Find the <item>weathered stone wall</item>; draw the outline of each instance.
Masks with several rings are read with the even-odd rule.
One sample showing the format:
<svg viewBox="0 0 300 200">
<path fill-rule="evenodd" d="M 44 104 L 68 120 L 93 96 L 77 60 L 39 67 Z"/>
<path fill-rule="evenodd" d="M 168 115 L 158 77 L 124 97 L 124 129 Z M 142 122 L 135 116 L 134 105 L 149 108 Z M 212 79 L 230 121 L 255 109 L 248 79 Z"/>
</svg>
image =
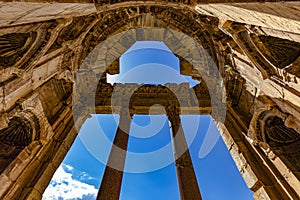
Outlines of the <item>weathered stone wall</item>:
<svg viewBox="0 0 300 200">
<path fill-rule="evenodd" d="M 97 3 L 81 2 L 64 4 L 56 3 L 1 2 L 0 33 L 0 142 L 6 148 L 0 150 L 0 199 L 40 199 L 52 176 L 62 161 L 77 135 L 78 129 L 92 111 L 84 108 L 74 120 L 74 108 L 85 100 L 80 98 L 87 94 L 96 93 L 94 113 L 106 113 L 112 111 L 109 100 L 113 87 L 105 83 L 105 73 L 115 74 L 119 72 L 118 59 L 136 40 L 161 40 L 179 57 L 181 74 L 188 75 L 202 83 L 192 89 L 185 89 L 184 85 L 174 85 L 178 90 L 185 91 L 183 98 L 194 91 L 200 106 L 197 110 L 212 115 L 230 152 L 247 184 L 253 190 L 255 199 L 299 199 L 300 193 L 299 179 L 300 175 L 299 154 L 300 112 L 300 27 L 299 2 L 293 2 L 237 4 L 213 4 L 192 6 L 197 2 L 188 1 L 181 4 L 168 2 L 141 2 Z M 150 86 L 142 88 L 133 95 L 140 113 L 146 112 L 148 104 L 153 105 L 148 98 L 154 92 L 161 102 L 171 100 L 166 96 L 160 96 L 164 89 Z M 213 111 L 212 106 L 216 102 L 226 102 L 226 117 L 223 122 L 215 115 L 222 110 Z M 221 92 L 213 86 L 218 84 L 218 75 L 223 78 L 226 91 Z M 96 52 L 97 66 L 93 66 L 96 60 L 85 60 L 99 44 L 103 44 Z M 201 51 L 195 51 L 187 46 L 194 42 L 203 47 Z M 188 114 L 194 104 L 188 101 L 184 108 Z M 216 64 L 216 71 L 209 67 L 211 60 Z M 282 130 L 280 138 L 272 127 Z M 92 85 L 77 85 L 88 80 Z M 219 96 L 213 99 L 212 87 Z M 211 58 L 203 63 L 200 58 Z M 121 33 L 127 33 L 125 38 Z"/>
</svg>

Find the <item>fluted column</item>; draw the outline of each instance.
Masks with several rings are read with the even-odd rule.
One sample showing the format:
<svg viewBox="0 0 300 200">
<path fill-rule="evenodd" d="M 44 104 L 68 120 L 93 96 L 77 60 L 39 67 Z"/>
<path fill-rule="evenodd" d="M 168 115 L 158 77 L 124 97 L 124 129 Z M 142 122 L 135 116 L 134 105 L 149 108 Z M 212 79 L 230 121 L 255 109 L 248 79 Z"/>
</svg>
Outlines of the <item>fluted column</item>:
<svg viewBox="0 0 300 200">
<path fill-rule="evenodd" d="M 201 196 L 200 191 L 196 177 L 196 175 L 193 167 L 191 158 L 186 141 L 180 119 L 179 114 L 179 108 L 176 106 L 167 106 L 167 115 L 169 120 L 171 124 L 171 131 L 173 139 L 173 148 L 175 160 L 176 170 L 177 176 L 180 195 L 180 200 L 202 200 Z"/>
<path fill-rule="evenodd" d="M 124 168 L 127 148 L 129 135 L 130 126 L 132 118 L 128 112 L 124 108 L 120 114 L 120 119 L 119 123 L 114 140 L 113 144 L 104 173 L 102 181 L 97 196 L 97 200 L 119 200 L 123 175 Z"/>
</svg>

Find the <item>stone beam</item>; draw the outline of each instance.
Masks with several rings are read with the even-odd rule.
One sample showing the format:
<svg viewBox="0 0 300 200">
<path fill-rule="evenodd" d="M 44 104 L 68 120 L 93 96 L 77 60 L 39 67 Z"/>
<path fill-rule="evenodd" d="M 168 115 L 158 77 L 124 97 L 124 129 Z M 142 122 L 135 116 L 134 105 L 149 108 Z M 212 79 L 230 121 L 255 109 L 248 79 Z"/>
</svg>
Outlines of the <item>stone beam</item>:
<svg viewBox="0 0 300 200">
<path fill-rule="evenodd" d="M 115 84 L 113 85 L 106 83 L 99 84 L 96 92 L 95 105 L 95 110 L 97 114 L 118 114 L 123 106 L 123 105 L 127 105 L 131 114 L 148 114 L 151 107 L 151 114 L 165 114 L 166 112 L 159 107 L 153 105 L 158 105 L 165 106 L 171 104 L 176 105 L 180 107 L 180 114 L 189 114 L 193 115 L 206 114 L 211 114 L 211 104 L 209 92 L 203 83 L 190 88 L 188 83 L 177 84 L 155 85 L 122 84 Z M 130 99 L 127 103 L 125 99 L 126 99 Z"/>
<path fill-rule="evenodd" d="M 96 9 L 93 3 L 89 3 L 81 4 L 75 2 L 56 3 L 52 3 L 44 1 L 36 1 L 35 3 L 31 2 L 0 2 L 0 27 L 4 27 L 30 23 L 47 21 L 49 20 L 63 18 L 69 18 L 88 15 L 94 13 L 96 13 Z"/>
<path fill-rule="evenodd" d="M 300 30 L 300 14 L 299 16 L 300 2 L 278 2 L 276 3 L 267 3 L 263 4 L 259 3 L 233 4 L 217 4 L 197 5 L 196 8 L 199 14 L 207 15 L 212 16 L 219 18 L 220 22 L 219 26 L 222 27 L 224 23 L 228 21 L 232 21 L 267 28 L 298 34 L 299 34 Z"/>
<path fill-rule="evenodd" d="M 66 18 L 89 15 L 107 9 L 101 6 L 118 7 L 116 6 L 149 5 L 164 5 L 169 4 L 170 7 L 177 7 L 179 2 L 183 6 L 188 5 L 192 5 L 192 10 L 195 9 L 201 14 L 218 17 L 222 23 L 228 20 L 264 27 L 272 28 L 278 30 L 283 30 L 295 33 L 299 33 L 299 9 L 300 3 L 296 1 L 290 2 L 278 2 L 275 0 L 263 0 L 267 3 L 260 3 L 260 0 L 207 0 L 203 1 L 197 0 L 180 1 L 176 2 L 172 1 L 114 1 L 114 3 L 107 1 L 77 0 L 19 0 L 15 1 L 9 0 L 0 1 L 0 26 L 4 27 L 30 23 L 46 21 L 53 19 Z M 194 7 L 197 3 L 198 5 Z"/>
<path fill-rule="evenodd" d="M 112 1 L 106 0 L 105 1 L 101 0 L 1 0 L 4 2 L 34 2 L 39 3 L 43 2 L 60 3 L 82 3 L 80 4 L 89 3 L 100 3 L 106 5 L 119 3 L 126 2 L 131 2 L 127 0 Z M 172 1 L 168 0 L 170 1 L 169 2 L 173 2 L 185 4 L 190 4 L 194 2 L 201 3 L 201 4 L 216 3 L 238 3 L 257 2 L 259 3 L 264 2 L 279 2 L 276 0 L 231 0 L 204 0 L 206 1 L 201 0 L 197 0 L 191 1 L 193 0 L 179 1 L 181 0 L 173 1 Z M 159 3 L 164 3 L 168 2 L 169 1 L 155 1 Z M 147 1 L 151 2 L 153 0 L 146 0 L 147 3 Z M 295 0 L 288 0 L 291 1 L 297 1 Z"/>
</svg>

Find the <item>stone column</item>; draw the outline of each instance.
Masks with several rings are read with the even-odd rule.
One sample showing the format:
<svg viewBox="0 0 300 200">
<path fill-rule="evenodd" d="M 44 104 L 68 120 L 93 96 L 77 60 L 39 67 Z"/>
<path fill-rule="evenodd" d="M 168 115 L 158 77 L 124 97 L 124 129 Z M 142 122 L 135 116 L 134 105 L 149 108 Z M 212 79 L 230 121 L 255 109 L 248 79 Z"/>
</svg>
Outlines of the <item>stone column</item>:
<svg viewBox="0 0 300 200">
<path fill-rule="evenodd" d="M 183 129 L 181 125 L 181 121 L 179 115 L 179 108 L 175 106 L 168 106 L 167 109 L 167 115 L 169 120 L 171 124 L 170 132 L 172 133 L 173 141 L 173 148 L 175 160 L 176 170 L 177 176 L 180 195 L 180 200 L 200 200 L 202 199 L 200 191 L 192 163 L 191 157 L 189 152 L 187 143 L 185 138 Z"/>
<path fill-rule="evenodd" d="M 119 123 L 114 140 L 113 144 L 104 173 L 102 181 L 97 196 L 97 200 L 119 200 L 123 175 L 128 142 L 130 126 L 132 117 L 128 112 L 123 109 L 120 114 L 120 119 Z"/>
</svg>

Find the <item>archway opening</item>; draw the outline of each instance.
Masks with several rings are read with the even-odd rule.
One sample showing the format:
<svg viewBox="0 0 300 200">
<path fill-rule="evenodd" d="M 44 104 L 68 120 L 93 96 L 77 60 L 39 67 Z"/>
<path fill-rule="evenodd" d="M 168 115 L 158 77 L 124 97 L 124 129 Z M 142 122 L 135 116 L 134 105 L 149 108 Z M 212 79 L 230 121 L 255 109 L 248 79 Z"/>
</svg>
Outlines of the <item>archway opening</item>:
<svg viewBox="0 0 300 200">
<path fill-rule="evenodd" d="M 188 141 L 194 168 L 203 199 L 252 199 L 252 193 L 246 186 L 237 169 L 212 120 L 209 116 L 189 115 L 180 115 L 187 142 Z M 55 196 L 55 198 L 68 198 L 68 195 L 72 195 L 77 194 L 82 196 L 69 196 L 71 198 L 82 198 L 80 199 L 96 198 L 97 192 L 105 169 L 105 165 L 97 160 L 99 157 L 91 152 L 91 148 L 101 149 L 100 153 L 104 155 L 105 163 L 107 161 L 111 147 L 103 143 L 98 139 L 92 136 L 88 138 L 89 135 L 97 136 L 94 130 L 99 130 L 99 124 L 104 123 L 103 129 L 103 133 L 109 140 L 112 144 L 116 132 L 119 121 L 119 117 L 115 115 L 92 115 L 92 117 L 86 121 L 67 156 L 53 178 L 44 194 L 44 199 L 48 199 L 52 196 L 57 194 L 66 196 Z M 169 199 L 180 199 L 177 185 L 175 169 L 175 163 L 173 162 L 160 168 L 150 171 L 140 173 L 124 172 L 120 199 L 165 199 L 165 194 L 174 195 Z M 112 83 L 116 80 L 125 83 L 149 84 L 154 85 L 165 84 L 169 82 L 155 82 L 157 78 L 163 76 L 158 76 L 156 71 L 163 71 L 176 72 L 180 75 L 179 59 L 167 49 L 162 50 L 162 46 L 157 42 L 152 42 L 152 48 L 146 48 L 132 49 L 124 55 L 133 62 L 142 60 L 136 57 L 133 53 L 144 55 L 149 54 L 149 58 L 153 58 L 155 53 L 158 59 L 162 53 L 166 53 L 170 56 L 169 61 L 174 63 L 159 63 L 149 62 L 145 64 L 141 63 L 142 67 L 131 66 L 126 61 L 122 62 L 122 56 L 120 61 L 121 67 L 120 72 L 125 74 L 125 78 L 107 77 L 108 82 Z M 133 129 L 130 131 L 128 151 L 142 153 L 159 149 L 167 144 L 171 141 L 169 123 L 163 123 L 161 128 L 155 131 L 150 126 L 148 138 L 148 143 L 146 140 L 146 131 L 137 131 Z M 134 115 L 133 122 L 140 126 L 148 126 L 155 117 L 157 121 L 168 121 L 165 115 L 158 115 L 154 105 L 154 115 Z M 190 77 L 184 77 L 181 80 L 176 78 L 173 84 L 189 82 L 187 89 L 194 87 L 197 83 Z M 140 78 L 149 78 L 149 66 L 155 64 L 155 72 L 150 76 L 155 79 L 148 82 L 139 82 Z M 133 161 L 130 157 L 126 161 L 125 171 L 131 165 L 142 165 Z M 88 148 L 81 138 L 86 138 L 91 142 Z M 122 64 L 125 64 L 124 68 L 129 67 L 127 71 L 122 71 Z M 147 167 L 151 162 L 141 163 Z M 172 149 L 167 156 L 172 157 Z M 88 164 L 89 171 L 83 168 Z M 159 67 L 168 68 L 159 70 Z M 176 60 L 178 65 L 174 67 Z M 156 162 L 162 162 L 159 158 Z M 81 189 L 86 192 L 78 192 Z M 74 166 L 79 166 L 77 170 Z M 158 142 L 160 137 L 161 143 Z M 235 191 L 239 188 L 238 193 Z M 139 73 L 135 73 L 135 69 Z M 222 168 L 218 167 L 222 164 Z M 191 134 L 193 131 L 195 135 Z M 56 191 L 58 188 L 60 192 Z"/>
</svg>

